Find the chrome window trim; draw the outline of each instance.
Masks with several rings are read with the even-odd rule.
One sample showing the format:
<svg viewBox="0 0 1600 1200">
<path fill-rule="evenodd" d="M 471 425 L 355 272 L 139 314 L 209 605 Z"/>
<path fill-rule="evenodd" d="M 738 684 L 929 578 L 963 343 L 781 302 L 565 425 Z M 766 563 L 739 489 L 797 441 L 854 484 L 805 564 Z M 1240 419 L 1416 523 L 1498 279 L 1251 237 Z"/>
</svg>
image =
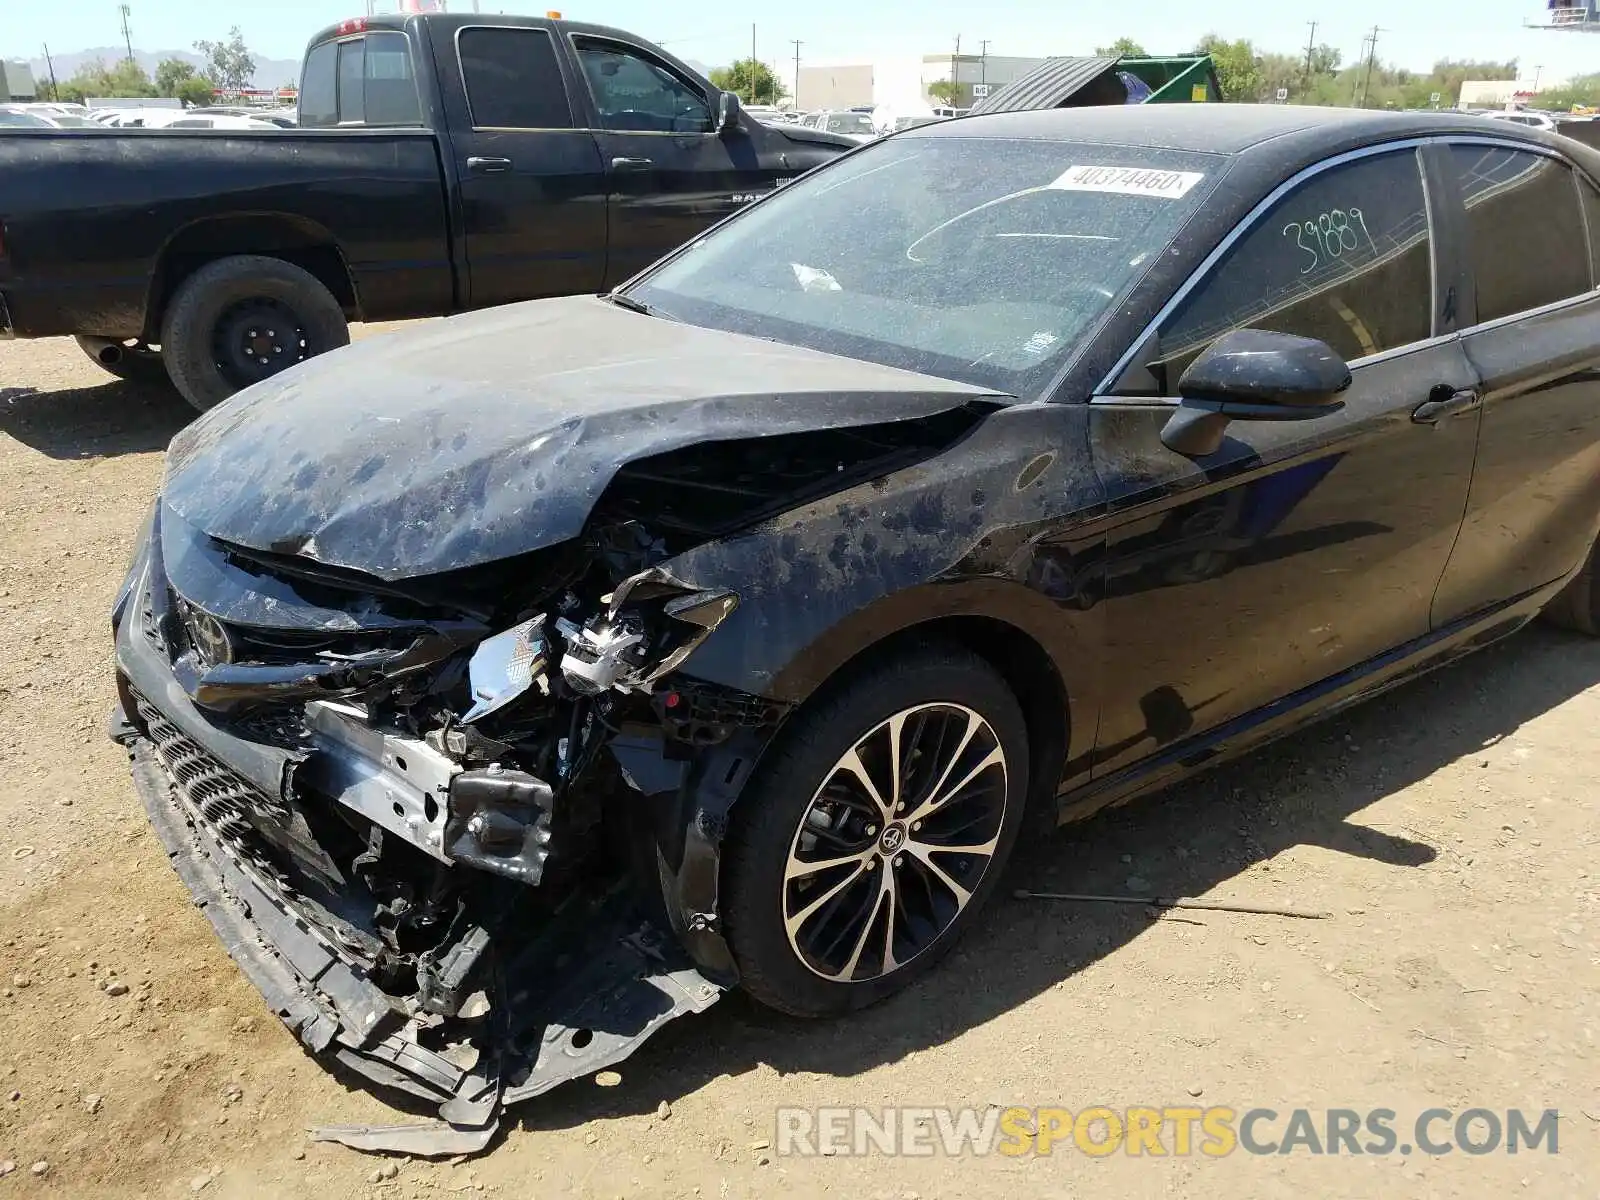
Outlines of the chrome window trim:
<svg viewBox="0 0 1600 1200">
<path fill-rule="evenodd" d="M 1587 178 L 1587 174 L 1556 148 L 1515 138 L 1477 133 L 1424 135 L 1357 148 L 1314 163 L 1278 185 L 1228 232 L 1140 332 L 1095 388 L 1089 403 L 1099 403 L 1110 396 L 1117 380 L 1128 370 L 1140 348 L 1193 290 L 1199 286 L 1233 247 L 1283 197 L 1308 180 L 1337 167 L 1378 155 L 1406 150 L 1415 152 L 1429 145 L 1480 145 L 1527 152 L 1554 159 Z M 1593 298 L 1595 290 L 1452 332 L 1409 343 L 1351 361 L 1350 367 L 1364 366 L 1461 336 Z M 1437 292 L 1438 251 L 1429 205 L 1430 268 L 1435 296 Z M 1425 169 L 1419 158 L 1417 166 L 1426 198 L 1428 194 Z M 1143 397 L 1149 401 L 1176 400 L 1171 397 Z"/>
<path fill-rule="evenodd" d="M 1463 337 L 1472 336 L 1481 332 L 1493 330 L 1523 319 L 1545 315 L 1582 304 L 1596 301 L 1598 289 L 1592 288 L 1588 291 L 1539 306 L 1500 317 L 1468 327 L 1460 331 Z"/>
</svg>

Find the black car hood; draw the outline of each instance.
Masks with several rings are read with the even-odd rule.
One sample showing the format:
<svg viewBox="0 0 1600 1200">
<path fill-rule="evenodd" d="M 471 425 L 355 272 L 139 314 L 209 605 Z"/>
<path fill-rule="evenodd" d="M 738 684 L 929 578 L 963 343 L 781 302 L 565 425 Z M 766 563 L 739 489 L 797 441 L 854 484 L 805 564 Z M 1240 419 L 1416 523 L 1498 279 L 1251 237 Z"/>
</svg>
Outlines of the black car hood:
<svg viewBox="0 0 1600 1200">
<path fill-rule="evenodd" d="M 930 416 L 994 394 L 965 384 L 631 312 L 594 296 L 523 303 L 418 326 L 311 360 L 233 397 L 178 434 L 168 454 L 163 499 L 178 515 L 214 538 L 261 551 L 294 554 L 390 580 L 427 575 L 502 559 L 573 538 L 620 465 L 695 443 L 874 424 Z"/>
</svg>

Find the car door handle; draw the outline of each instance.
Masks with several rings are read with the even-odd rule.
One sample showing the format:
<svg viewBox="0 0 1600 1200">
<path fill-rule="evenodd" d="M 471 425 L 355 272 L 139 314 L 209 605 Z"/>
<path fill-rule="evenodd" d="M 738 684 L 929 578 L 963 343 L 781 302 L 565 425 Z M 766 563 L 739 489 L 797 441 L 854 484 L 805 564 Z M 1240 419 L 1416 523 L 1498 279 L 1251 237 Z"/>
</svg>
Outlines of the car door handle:
<svg viewBox="0 0 1600 1200">
<path fill-rule="evenodd" d="M 489 157 L 474 156 L 466 158 L 466 165 L 469 172 L 479 174 L 502 173 L 511 170 L 513 165 L 512 160 L 504 157 Z"/>
<path fill-rule="evenodd" d="M 653 160 L 647 157 L 614 157 L 611 161 L 611 167 L 613 171 L 638 171 L 651 169 L 653 165 Z"/>
<path fill-rule="evenodd" d="M 1417 406 L 1412 413 L 1412 422 L 1422 424 L 1436 424 L 1445 418 L 1467 412 L 1478 407 L 1481 402 L 1481 395 L 1474 389 L 1455 389 L 1447 385 L 1440 385 L 1431 391 L 1429 400 Z"/>
</svg>

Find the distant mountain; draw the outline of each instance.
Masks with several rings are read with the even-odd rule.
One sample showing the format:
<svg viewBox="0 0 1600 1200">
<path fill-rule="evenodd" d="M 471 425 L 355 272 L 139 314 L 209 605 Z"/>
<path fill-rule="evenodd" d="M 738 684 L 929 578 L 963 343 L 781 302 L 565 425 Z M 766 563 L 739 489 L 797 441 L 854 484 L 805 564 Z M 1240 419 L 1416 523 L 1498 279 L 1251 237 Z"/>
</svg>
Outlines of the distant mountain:
<svg viewBox="0 0 1600 1200">
<path fill-rule="evenodd" d="M 81 65 L 92 63 L 97 58 L 111 65 L 123 59 L 127 52 L 120 45 L 52 55 L 57 80 L 63 82 L 72 77 Z M 300 60 L 272 59 L 257 56 L 253 85 L 262 88 L 276 87 L 289 83 L 299 83 Z M 135 50 L 134 57 L 137 62 L 152 78 L 159 63 L 167 58 L 176 58 L 194 65 L 198 70 L 205 65 L 204 57 L 192 51 L 173 50 L 152 52 Z M 36 80 L 45 81 L 51 77 L 44 58 L 35 58 L 29 64 Z"/>
</svg>

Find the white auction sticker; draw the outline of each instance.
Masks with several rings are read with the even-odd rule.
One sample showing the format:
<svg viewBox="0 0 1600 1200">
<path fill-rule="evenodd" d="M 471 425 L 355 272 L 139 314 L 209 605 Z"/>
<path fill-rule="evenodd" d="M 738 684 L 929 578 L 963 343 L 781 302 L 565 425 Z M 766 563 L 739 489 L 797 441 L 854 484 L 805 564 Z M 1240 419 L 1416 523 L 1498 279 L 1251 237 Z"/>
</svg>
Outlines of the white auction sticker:
<svg viewBox="0 0 1600 1200">
<path fill-rule="evenodd" d="M 1117 167 L 1076 165 L 1071 167 L 1047 187 L 1057 190 L 1083 191 L 1148 196 L 1172 199 L 1180 198 L 1204 178 L 1204 173 L 1132 167 Z"/>
</svg>

